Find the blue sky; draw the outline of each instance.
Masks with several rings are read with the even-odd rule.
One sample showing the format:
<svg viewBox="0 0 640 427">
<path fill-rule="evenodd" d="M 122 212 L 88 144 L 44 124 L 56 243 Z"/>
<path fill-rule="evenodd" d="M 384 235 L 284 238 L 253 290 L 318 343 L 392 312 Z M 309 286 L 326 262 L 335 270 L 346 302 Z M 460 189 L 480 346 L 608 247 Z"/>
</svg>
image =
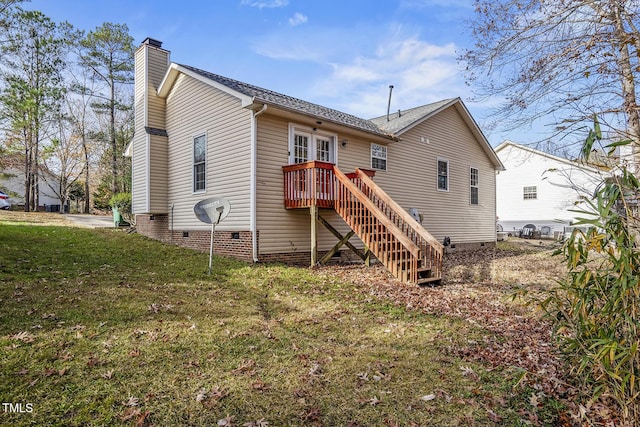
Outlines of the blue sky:
<svg viewBox="0 0 640 427">
<path fill-rule="evenodd" d="M 457 57 L 471 42 L 466 25 L 474 13 L 472 0 L 341 0 L 180 0 L 34 0 L 23 7 L 42 11 L 56 22 L 66 20 L 78 28 L 89 31 L 105 22 L 126 23 L 137 45 L 148 36 L 160 40 L 171 53 L 172 61 L 190 65 L 366 118 L 386 114 L 390 84 L 394 86 L 390 110 L 405 109 L 452 97 L 461 97 L 494 147 L 508 137 L 522 143 L 536 137 L 525 138 L 496 130 L 490 131 L 484 126 L 489 105 L 470 102 L 471 91 L 466 85 Z"/>
</svg>

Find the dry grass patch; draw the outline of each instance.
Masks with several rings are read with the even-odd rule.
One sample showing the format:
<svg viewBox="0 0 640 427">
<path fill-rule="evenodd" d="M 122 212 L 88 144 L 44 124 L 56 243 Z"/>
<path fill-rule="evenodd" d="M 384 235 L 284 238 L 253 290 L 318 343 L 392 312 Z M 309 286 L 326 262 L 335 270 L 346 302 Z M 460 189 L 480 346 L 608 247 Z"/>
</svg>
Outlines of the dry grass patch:
<svg viewBox="0 0 640 427">
<path fill-rule="evenodd" d="M 59 213 L 31 212 L 14 211 L 0 210 L 0 222 L 9 222 L 13 224 L 51 226 L 72 226 L 75 225 L 63 215 Z"/>
</svg>

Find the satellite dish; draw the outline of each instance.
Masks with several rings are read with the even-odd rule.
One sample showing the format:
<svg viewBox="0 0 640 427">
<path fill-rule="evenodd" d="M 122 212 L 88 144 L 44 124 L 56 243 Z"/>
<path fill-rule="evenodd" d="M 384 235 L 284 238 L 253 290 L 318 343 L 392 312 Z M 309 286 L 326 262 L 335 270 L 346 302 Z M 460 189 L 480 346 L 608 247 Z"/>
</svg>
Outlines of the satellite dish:
<svg viewBox="0 0 640 427">
<path fill-rule="evenodd" d="M 198 219 L 201 221 L 211 225 L 211 235 L 209 257 L 209 274 L 211 274 L 212 268 L 213 244 L 215 226 L 221 221 L 228 216 L 230 209 L 230 204 L 226 199 L 218 197 L 214 197 L 202 200 L 194 205 L 194 212 Z"/>
<path fill-rule="evenodd" d="M 212 197 L 198 202 L 194 207 L 194 212 L 197 218 L 201 221 L 208 224 L 217 224 L 228 216 L 231 207 L 229 201 L 223 198 L 217 197 Z"/>
</svg>

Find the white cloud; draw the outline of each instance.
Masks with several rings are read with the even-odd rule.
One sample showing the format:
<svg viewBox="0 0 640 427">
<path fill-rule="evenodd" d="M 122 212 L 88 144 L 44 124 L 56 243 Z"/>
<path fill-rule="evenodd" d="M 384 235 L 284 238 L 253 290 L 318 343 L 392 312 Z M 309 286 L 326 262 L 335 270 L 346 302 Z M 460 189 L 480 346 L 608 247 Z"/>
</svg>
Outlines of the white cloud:
<svg viewBox="0 0 640 427">
<path fill-rule="evenodd" d="M 289 18 L 289 24 L 292 26 L 297 26 L 305 23 L 308 22 L 308 17 L 298 12 L 296 12 L 293 17 Z"/>
<path fill-rule="evenodd" d="M 418 35 L 410 34 L 400 25 L 390 24 L 385 32 L 378 27 L 366 26 L 339 28 L 305 26 L 293 33 L 291 28 L 278 30 L 254 40 L 253 49 L 259 54 L 281 62 L 291 74 L 290 87 L 297 87 L 302 89 L 290 94 L 314 102 L 366 118 L 382 115 L 386 113 L 389 85 L 394 85 L 391 109 L 395 111 L 410 108 L 453 97 L 469 98 L 471 90 L 465 85 L 463 73 L 457 62 L 457 45 L 452 42 L 438 44 L 427 41 Z M 295 69 L 305 70 L 296 75 Z"/>
<path fill-rule="evenodd" d="M 384 114 L 387 106 L 389 85 L 394 85 L 392 100 L 392 110 L 410 108 L 448 98 L 467 95 L 468 91 L 456 61 L 456 44 L 434 45 L 414 37 L 381 42 L 370 56 L 359 56 L 348 61 L 332 63 L 333 72 L 329 76 L 317 80 L 313 89 L 313 93 L 324 98 L 326 104 L 330 104 L 363 117 L 372 117 Z"/>
<path fill-rule="evenodd" d="M 255 7 L 260 9 L 267 8 L 274 8 L 285 7 L 289 4 L 289 0 L 261 0 L 263 1 L 257 0 L 241 0 L 241 4 L 246 6 Z"/>
</svg>

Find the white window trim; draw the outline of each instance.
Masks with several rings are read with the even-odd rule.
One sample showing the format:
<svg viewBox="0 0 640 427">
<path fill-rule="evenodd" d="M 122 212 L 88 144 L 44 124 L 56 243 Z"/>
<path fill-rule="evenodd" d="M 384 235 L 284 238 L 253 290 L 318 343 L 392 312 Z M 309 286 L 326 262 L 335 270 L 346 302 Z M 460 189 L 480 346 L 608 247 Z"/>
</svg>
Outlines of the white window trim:
<svg viewBox="0 0 640 427">
<path fill-rule="evenodd" d="M 436 185 L 437 191 L 444 192 L 449 192 L 450 190 L 450 175 L 451 177 L 450 165 L 449 160 L 445 158 L 437 157 L 436 168 Z M 447 164 L 447 182 L 446 189 L 441 189 L 439 185 L 439 180 L 440 176 L 439 165 L 440 162 L 443 162 Z"/>
<path fill-rule="evenodd" d="M 479 168 L 472 166 L 470 166 L 469 171 L 469 197 L 470 197 L 469 201 L 471 206 L 479 206 L 480 204 L 480 179 Z M 477 190 L 477 194 L 478 198 L 477 203 L 473 203 L 472 200 L 472 188 L 476 188 Z M 473 174 L 472 173 L 474 169 L 476 171 L 476 175 L 477 181 L 475 187 L 472 183 L 471 179 Z"/>
<path fill-rule="evenodd" d="M 288 150 L 289 149 L 288 164 L 294 164 L 295 157 L 294 148 L 294 137 L 296 132 L 302 133 L 310 135 L 308 154 L 309 157 L 307 161 L 311 161 L 316 160 L 317 152 L 317 138 L 328 139 L 332 141 L 332 155 L 333 159 L 330 159 L 329 163 L 338 164 L 338 151 L 337 146 L 338 138 L 337 134 L 335 134 L 319 130 L 318 129 L 292 123 L 289 123 Z"/>
<path fill-rule="evenodd" d="M 384 145 L 375 143 L 371 143 L 370 146 L 370 166 L 372 170 L 381 171 L 387 171 L 388 169 L 388 147 Z M 375 157 L 375 158 L 384 160 L 385 162 L 385 168 L 383 169 L 374 167 L 373 162 L 374 157 L 373 154 L 373 147 L 374 145 L 383 148 L 384 150 L 385 158 L 379 157 Z"/>
<path fill-rule="evenodd" d="M 207 181 L 208 174 L 207 173 L 207 166 L 209 162 L 208 155 L 208 139 L 207 132 L 205 131 L 192 135 L 191 140 L 191 147 L 192 167 L 191 165 L 192 173 L 192 181 L 191 186 L 192 194 L 199 194 L 206 193 L 208 188 Z M 196 180 L 195 171 L 195 166 L 196 166 L 194 157 L 195 139 L 200 137 L 204 137 L 205 153 L 205 161 L 204 159 L 205 170 L 204 189 L 198 190 L 195 189 Z"/>
</svg>

